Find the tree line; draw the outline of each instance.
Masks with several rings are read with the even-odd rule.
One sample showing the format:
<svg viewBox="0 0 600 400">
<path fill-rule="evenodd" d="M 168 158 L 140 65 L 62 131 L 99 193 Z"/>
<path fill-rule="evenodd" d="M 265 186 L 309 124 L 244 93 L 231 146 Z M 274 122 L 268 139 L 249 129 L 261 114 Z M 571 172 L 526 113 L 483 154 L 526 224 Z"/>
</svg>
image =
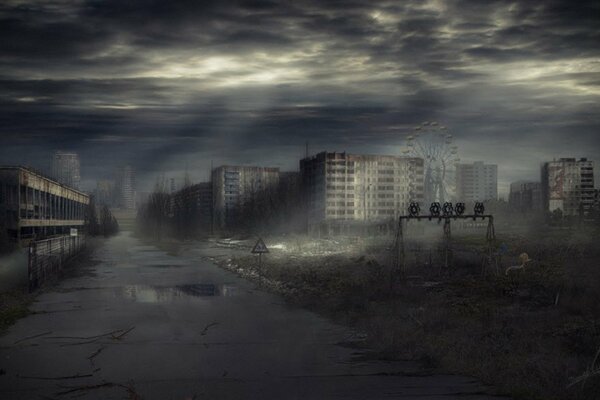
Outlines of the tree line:
<svg viewBox="0 0 600 400">
<path fill-rule="evenodd" d="M 306 219 L 302 219 L 299 182 L 295 179 L 285 179 L 276 184 L 263 186 L 256 181 L 247 182 L 240 189 L 241 194 L 236 204 L 226 210 L 214 206 L 214 201 L 207 210 L 206 204 L 202 205 L 197 185 L 187 185 L 175 193 L 168 193 L 165 178 L 159 178 L 147 201 L 139 206 L 136 220 L 137 234 L 157 240 L 167 237 L 182 239 L 188 239 L 215 235 L 244 235 L 263 234 L 267 232 L 287 232 L 299 230 L 304 226 Z"/>
<path fill-rule="evenodd" d="M 85 221 L 85 228 L 88 235 L 93 236 L 101 236 L 108 237 L 116 234 L 119 230 L 119 225 L 116 219 L 111 212 L 107 204 L 105 204 L 99 207 L 96 205 L 94 197 L 92 195 L 88 206 Z"/>
</svg>

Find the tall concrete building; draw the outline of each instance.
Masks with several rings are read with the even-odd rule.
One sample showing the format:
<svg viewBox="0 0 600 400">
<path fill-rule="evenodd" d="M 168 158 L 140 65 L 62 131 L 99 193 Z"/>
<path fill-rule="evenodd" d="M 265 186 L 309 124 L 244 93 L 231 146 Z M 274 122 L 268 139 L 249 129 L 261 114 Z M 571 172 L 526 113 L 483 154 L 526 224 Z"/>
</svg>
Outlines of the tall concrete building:
<svg viewBox="0 0 600 400">
<path fill-rule="evenodd" d="M 80 188 L 80 182 L 81 178 L 80 173 L 80 160 L 77 153 L 57 151 L 53 156 L 52 165 L 52 175 L 54 179 L 60 183 L 64 184 L 77 190 Z"/>
<path fill-rule="evenodd" d="M 116 192 L 116 204 L 120 209 L 132 210 L 136 208 L 135 174 L 134 169 L 130 166 L 125 166 L 117 169 L 115 190 Z"/>
<path fill-rule="evenodd" d="M 424 164 L 423 159 L 382 155 L 360 155 L 332 152 L 323 152 L 300 160 L 300 170 L 309 232 L 315 233 L 325 230 L 329 233 L 344 233 L 357 227 L 389 221 L 405 213 L 411 201 L 418 201 L 423 207 L 424 185 Z"/>
<path fill-rule="evenodd" d="M 279 168 L 274 168 L 251 166 L 222 166 L 212 170 L 212 190 L 214 209 L 213 215 L 215 227 L 219 228 L 223 228 L 235 223 L 236 213 L 254 194 L 266 190 L 274 190 L 277 186 L 279 182 Z"/>
<path fill-rule="evenodd" d="M 544 163 L 541 169 L 542 196 L 543 198 L 544 210 L 551 212 L 560 209 L 565 216 L 576 216 L 582 214 L 587 215 L 593 206 L 595 193 L 593 171 L 594 167 L 593 162 L 583 158 L 578 160 L 574 158 L 559 158 L 561 159 Z"/>
<path fill-rule="evenodd" d="M 510 187 L 509 202 L 511 209 L 516 212 L 527 213 L 539 213 L 543 208 L 541 182 L 535 182 L 519 181 L 511 183 Z"/>
<path fill-rule="evenodd" d="M 456 191 L 455 200 L 463 202 L 472 202 L 492 200 L 497 200 L 498 196 L 497 173 L 497 165 L 487 164 L 480 161 L 470 164 L 456 164 Z"/>
</svg>

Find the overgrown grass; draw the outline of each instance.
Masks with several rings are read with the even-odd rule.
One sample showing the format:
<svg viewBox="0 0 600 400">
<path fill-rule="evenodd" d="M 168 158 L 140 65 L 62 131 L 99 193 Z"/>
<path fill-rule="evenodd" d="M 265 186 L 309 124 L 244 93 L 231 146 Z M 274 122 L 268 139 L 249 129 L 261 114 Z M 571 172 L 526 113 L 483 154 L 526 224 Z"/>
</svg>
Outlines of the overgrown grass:
<svg viewBox="0 0 600 400">
<path fill-rule="evenodd" d="M 596 248 L 593 235 L 576 233 L 569 237 L 552 233 L 531 239 L 514 236 L 501 238 L 509 247 L 499 275 L 481 276 L 480 264 L 462 258 L 461 252 L 455 255 L 455 273 L 449 276 L 430 271 L 423 271 L 423 264 L 409 266 L 409 276 L 422 275 L 422 279 L 402 285 L 394 283 L 384 247 L 359 257 L 356 253 L 324 256 L 304 254 L 300 251 L 274 252 L 263 259 L 263 286 L 282 294 L 292 301 L 354 326 L 367 333 L 371 346 L 380 357 L 404 359 L 408 357 L 426 361 L 428 366 L 447 371 L 475 376 L 517 399 L 582 399 L 600 398 L 600 357 L 596 357 L 600 347 L 600 250 Z M 252 279 L 258 278 L 256 258 L 248 256 L 224 261 L 224 266 Z M 503 269 L 516 261 L 520 252 L 528 252 L 532 260 L 525 269 L 506 276 Z M 463 238 L 458 245 L 467 250 L 476 250 L 481 244 L 478 239 Z"/>
<path fill-rule="evenodd" d="M 22 290 L 13 290 L 8 292 L 0 293 L 0 333 L 2 333 L 9 327 L 14 324 L 17 320 L 26 316 L 30 313 L 29 307 L 33 300 L 33 297 L 29 294 Z"/>
</svg>

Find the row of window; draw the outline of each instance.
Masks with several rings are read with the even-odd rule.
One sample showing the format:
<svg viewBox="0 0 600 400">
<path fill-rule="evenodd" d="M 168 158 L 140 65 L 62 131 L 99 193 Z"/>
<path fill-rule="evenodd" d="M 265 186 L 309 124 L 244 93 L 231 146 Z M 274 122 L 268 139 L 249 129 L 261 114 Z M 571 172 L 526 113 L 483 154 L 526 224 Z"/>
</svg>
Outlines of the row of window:
<svg viewBox="0 0 600 400">
<path fill-rule="evenodd" d="M 354 207 L 355 203 L 354 202 L 334 201 L 328 201 L 327 204 L 328 207 Z M 380 201 L 378 202 L 368 202 L 367 205 L 369 208 L 373 206 L 384 207 L 395 207 L 397 203 L 393 202 Z"/>
<path fill-rule="evenodd" d="M 350 174 L 354 174 L 356 169 L 352 168 L 334 167 L 332 168 L 327 168 L 327 173 L 330 174 L 343 173 Z M 368 174 L 376 174 L 374 173 L 385 175 L 392 175 L 396 173 L 396 170 L 392 169 L 383 169 L 375 170 L 367 169 L 366 172 Z M 401 168 L 402 171 L 406 171 L 408 169 L 406 168 Z"/>
<path fill-rule="evenodd" d="M 345 206 L 350 207 L 354 207 L 354 202 L 349 202 L 340 201 L 336 202 L 327 202 L 327 206 L 330 207 L 343 207 Z"/>
<path fill-rule="evenodd" d="M 80 220 L 84 219 L 86 209 L 87 205 L 79 202 L 45 192 L 21 185 L 20 194 L 19 217 L 23 219 L 42 219 L 65 220 Z"/>
<path fill-rule="evenodd" d="M 354 186 L 334 185 L 327 185 L 327 187 L 325 187 L 329 190 L 354 190 Z"/>
<path fill-rule="evenodd" d="M 349 210 L 339 209 L 337 210 L 327 210 L 327 215 L 353 215 L 355 214 L 355 210 Z M 367 213 L 367 214 L 374 215 L 393 215 L 395 214 L 395 210 L 391 210 L 383 209 L 381 210 L 373 210 Z M 360 211 L 356 213 L 361 215 Z"/>
</svg>

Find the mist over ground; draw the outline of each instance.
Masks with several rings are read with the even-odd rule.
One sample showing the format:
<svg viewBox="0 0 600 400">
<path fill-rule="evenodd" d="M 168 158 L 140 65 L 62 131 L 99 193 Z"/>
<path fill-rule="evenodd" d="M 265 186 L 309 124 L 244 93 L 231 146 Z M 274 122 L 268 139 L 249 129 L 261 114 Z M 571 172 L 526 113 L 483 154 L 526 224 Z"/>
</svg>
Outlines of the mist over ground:
<svg viewBox="0 0 600 400">
<path fill-rule="evenodd" d="M 21 251 L 16 251 L 6 255 L 0 255 L 0 292 L 11 290 L 24 286 L 26 286 L 28 277 L 27 272 L 27 253 L 26 249 Z"/>
</svg>

